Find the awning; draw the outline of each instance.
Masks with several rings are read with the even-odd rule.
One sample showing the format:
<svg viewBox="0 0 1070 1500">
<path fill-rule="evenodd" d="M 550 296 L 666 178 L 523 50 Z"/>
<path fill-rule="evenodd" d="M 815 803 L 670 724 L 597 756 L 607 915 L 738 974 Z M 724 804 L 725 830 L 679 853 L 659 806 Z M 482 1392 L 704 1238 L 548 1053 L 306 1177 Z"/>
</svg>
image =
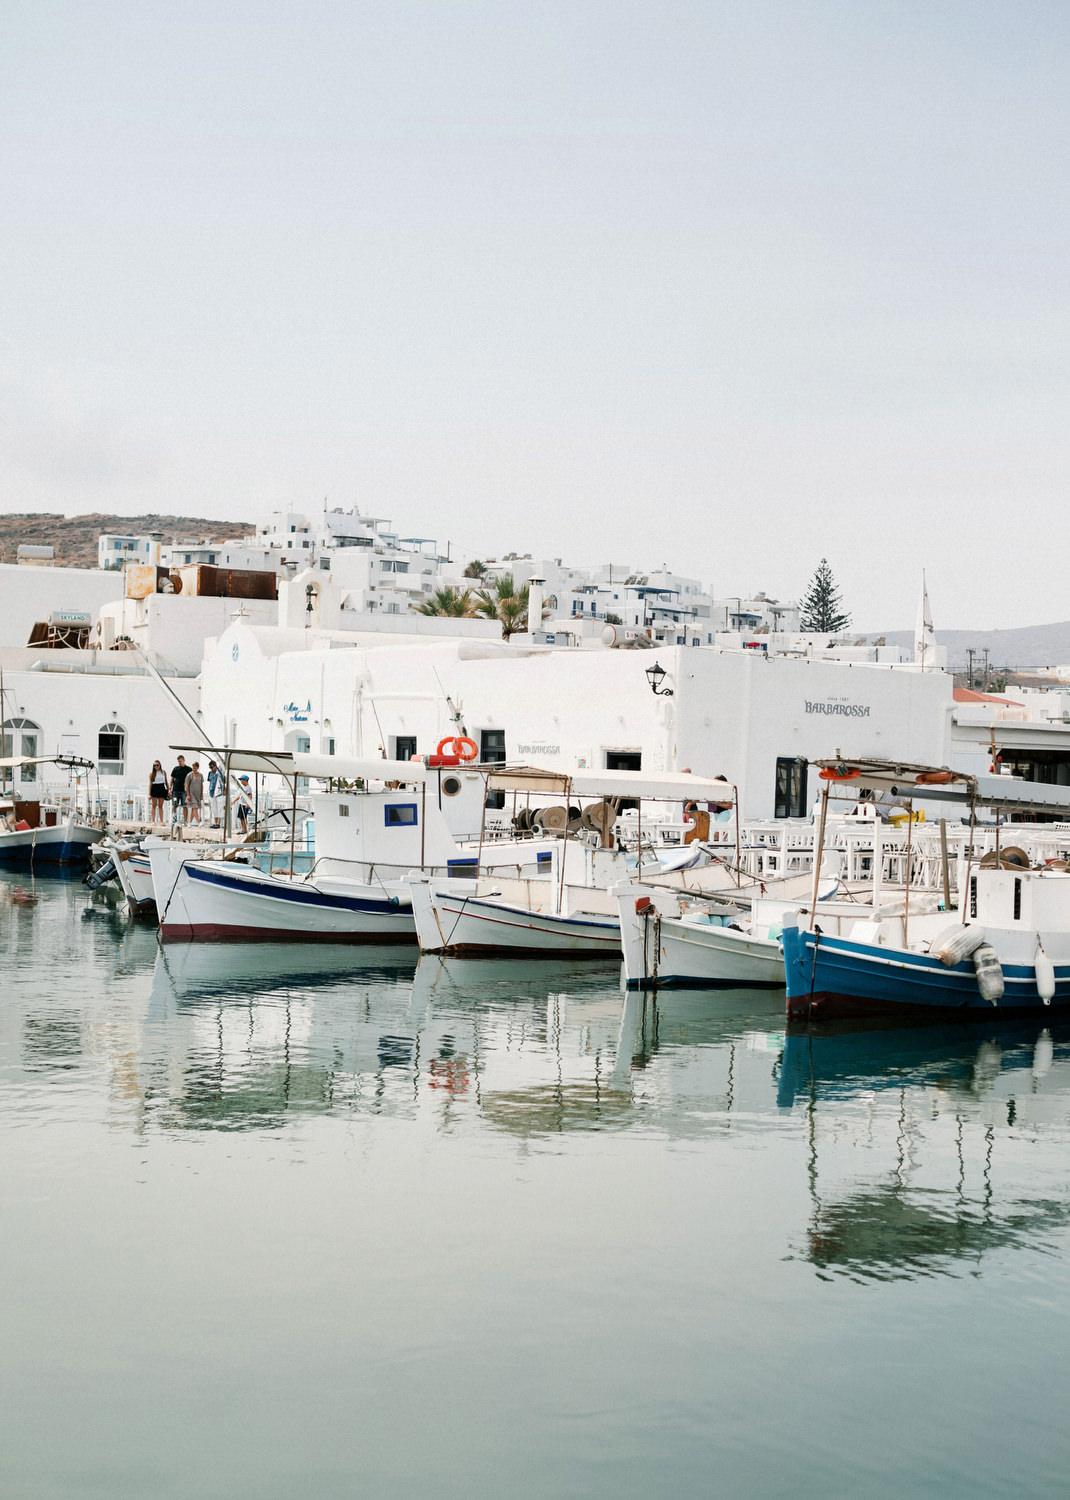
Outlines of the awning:
<svg viewBox="0 0 1070 1500">
<path fill-rule="evenodd" d="M 707 802 L 729 807 L 735 802 L 735 791 L 730 783 L 681 772 L 651 772 L 620 770 L 561 772 L 528 767 L 502 768 L 488 772 L 489 789 L 562 796 L 596 797 Z"/>
<path fill-rule="evenodd" d="M 206 764 L 209 760 L 224 761 L 232 772 L 239 773 L 278 775 L 290 777 L 294 776 L 294 756 L 286 751 L 273 752 L 237 748 L 219 751 L 201 746 L 193 747 L 171 745 L 171 751 L 184 756 L 189 760 L 195 759 Z"/>
<path fill-rule="evenodd" d="M 839 787 L 852 793 L 864 790 L 884 792 L 904 800 L 930 800 L 968 806 L 972 804 L 998 811 L 1038 812 L 1070 818 L 1070 787 L 1031 782 L 1024 779 L 992 774 L 975 776 L 940 767 L 867 759 L 842 759 L 814 761 L 819 768 L 834 774 L 827 782 L 831 791 Z"/>
<path fill-rule="evenodd" d="M 421 783 L 428 779 L 428 769 L 422 761 L 402 761 L 368 757 L 343 757 L 237 748 L 218 752 L 202 748 L 171 745 L 170 751 L 205 762 L 210 758 L 227 764 L 232 772 L 240 774 L 278 775 L 291 778 L 295 775 L 317 779 L 378 780 Z"/>
<path fill-rule="evenodd" d="M 413 784 L 424 783 L 429 777 L 429 768 L 421 761 L 395 760 L 367 757 L 342 757 L 306 754 L 297 754 L 293 758 L 295 768 L 300 775 L 322 779 L 371 780 L 397 781 Z M 463 765 L 450 770 L 465 770 Z"/>
</svg>

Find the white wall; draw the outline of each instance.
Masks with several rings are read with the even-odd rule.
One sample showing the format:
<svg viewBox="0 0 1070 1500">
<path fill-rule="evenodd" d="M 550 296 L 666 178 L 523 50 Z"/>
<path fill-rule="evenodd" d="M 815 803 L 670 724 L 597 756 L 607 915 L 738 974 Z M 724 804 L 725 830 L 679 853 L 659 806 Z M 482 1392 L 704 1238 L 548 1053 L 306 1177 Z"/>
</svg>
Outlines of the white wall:
<svg viewBox="0 0 1070 1500">
<path fill-rule="evenodd" d="M 65 568 L 36 568 L 0 563 L 0 646 L 26 646 L 34 623 L 47 619 L 54 608 L 88 611 L 96 618 L 102 604 L 121 598 L 123 591 L 123 572 Z"/>
<path fill-rule="evenodd" d="M 941 765 L 950 763 L 951 680 L 943 674 L 914 672 L 679 648 L 662 651 L 519 652 L 516 647 L 460 642 L 263 655 L 265 643 L 239 621 L 222 637 L 203 671 L 204 725 L 220 738 L 234 734 L 233 743 L 279 749 L 291 746 L 297 732 L 308 738 L 313 752 L 324 752 L 332 738 L 338 755 L 391 753 L 396 735 L 416 736 L 418 753 L 430 753 L 451 727 L 445 693 L 460 707 L 466 727 L 478 744 L 480 729 L 504 729 L 509 759 L 570 769 L 604 767 L 609 750 L 640 752 L 644 770 L 690 767 L 698 774 L 722 774 L 740 784 L 743 808 L 748 816 L 773 816 L 777 757 L 869 755 Z M 654 698 L 645 674 L 657 655 L 675 695 Z"/>
<path fill-rule="evenodd" d="M 122 599 L 101 609 L 102 623 L 113 622 L 112 640 L 122 635 L 129 636 L 161 670 L 173 670 L 192 677 L 199 672 L 207 639 L 217 637 L 228 628 L 240 608 L 255 625 L 274 625 L 278 617 L 278 606 L 276 600 L 242 600 L 209 596 L 152 594 L 143 599 Z"/>
<path fill-rule="evenodd" d="M 47 671 L 5 671 L 6 718 L 19 716 L 34 721 L 41 729 L 39 754 L 67 753 L 97 760 L 97 733 L 109 722 L 118 722 L 126 731 L 126 762 L 123 776 L 101 777 L 101 790 L 111 786 L 146 786 L 153 758 L 166 759 L 171 743 L 191 743 L 192 726 L 155 680 L 146 675 L 119 675 Z M 194 715 L 199 705 L 199 685 L 194 681 L 177 679 L 169 684 Z M 45 780 L 62 780 L 62 773 L 44 766 L 40 773 Z"/>
</svg>

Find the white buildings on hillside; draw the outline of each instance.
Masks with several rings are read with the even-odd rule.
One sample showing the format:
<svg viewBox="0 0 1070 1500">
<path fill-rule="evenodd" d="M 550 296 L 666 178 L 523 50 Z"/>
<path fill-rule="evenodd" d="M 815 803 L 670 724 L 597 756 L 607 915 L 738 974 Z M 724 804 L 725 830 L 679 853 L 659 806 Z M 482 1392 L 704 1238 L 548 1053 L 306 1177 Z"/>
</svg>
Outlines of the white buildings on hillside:
<svg viewBox="0 0 1070 1500">
<path fill-rule="evenodd" d="M 129 562 L 148 564 L 157 564 L 161 563 L 162 533 L 144 534 L 131 534 L 105 533 L 98 536 L 98 568 L 104 570 L 120 570 Z"/>
<path fill-rule="evenodd" d="M 952 725 L 951 679 L 902 663 L 902 650 L 799 632 L 797 607 L 765 597 L 718 599 L 700 581 L 662 569 L 643 573 L 609 564 L 590 570 L 566 568 L 560 559 L 506 558 L 489 566 L 489 582 L 506 572 L 542 593 L 549 612 L 541 628 L 503 643 L 497 621 L 422 615 L 417 607 L 444 585 L 479 587 L 435 540 L 400 536 L 385 519 L 335 510 L 304 514 L 277 511 L 259 524 L 255 537 L 217 543 L 179 542 L 153 553 L 104 547 L 106 557 L 126 556 L 123 570 L 0 569 L 6 607 L 0 614 L 6 731 L 16 753 L 32 743 L 40 754 L 73 749 L 100 762 L 108 785 L 141 784 L 153 759 L 174 743 L 189 743 L 199 721 L 210 743 L 399 757 L 428 753 L 455 727 L 455 710 L 487 760 L 507 758 L 560 767 L 691 768 L 738 782 L 747 816 L 805 815 L 814 799 L 806 761 L 838 750 L 942 765 L 977 751 L 979 739 L 964 719 Z M 83 611 L 91 621 L 79 649 L 28 648 L 30 632 L 55 610 Z M 648 673 L 657 660 L 672 694 L 654 694 Z M 143 667 L 143 657 L 167 676 L 165 687 Z"/>
<path fill-rule="evenodd" d="M 545 601 L 550 611 L 547 628 L 564 631 L 570 622 L 592 621 L 618 624 L 626 630 L 655 628 L 659 638 L 685 645 L 715 645 L 718 634 L 732 632 L 754 637 L 774 633 L 799 633 L 799 605 L 770 599 L 764 593 L 718 600 L 699 579 L 675 573 L 665 567 L 645 572 L 620 564 L 603 564 L 587 570 L 565 566 L 560 558 L 546 559 L 512 554 L 485 564 L 487 578 L 492 581 L 509 574 L 519 586 L 542 580 Z"/>
</svg>

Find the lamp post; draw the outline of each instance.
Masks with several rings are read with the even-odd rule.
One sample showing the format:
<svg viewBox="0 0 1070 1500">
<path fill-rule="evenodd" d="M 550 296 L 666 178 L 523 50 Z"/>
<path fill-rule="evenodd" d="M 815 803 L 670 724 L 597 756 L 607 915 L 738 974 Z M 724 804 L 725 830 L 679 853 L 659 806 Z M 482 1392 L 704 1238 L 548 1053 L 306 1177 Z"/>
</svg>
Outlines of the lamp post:
<svg viewBox="0 0 1070 1500">
<path fill-rule="evenodd" d="M 655 696 L 673 696 L 673 690 L 662 686 L 667 674 L 657 661 L 651 666 L 645 670 L 645 674 Z"/>
</svg>

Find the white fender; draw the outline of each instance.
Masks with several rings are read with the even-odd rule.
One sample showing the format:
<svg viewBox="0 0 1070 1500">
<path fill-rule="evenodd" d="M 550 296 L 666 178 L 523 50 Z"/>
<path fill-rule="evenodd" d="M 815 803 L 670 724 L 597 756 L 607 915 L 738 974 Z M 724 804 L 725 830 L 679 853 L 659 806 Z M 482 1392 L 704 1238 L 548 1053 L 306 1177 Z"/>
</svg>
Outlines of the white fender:
<svg viewBox="0 0 1070 1500">
<path fill-rule="evenodd" d="M 982 943 L 972 954 L 979 991 L 983 999 L 994 1005 L 1002 999 L 1004 994 L 1004 976 L 996 951 L 990 944 Z"/>
<path fill-rule="evenodd" d="M 1041 945 L 1039 935 L 1034 960 L 1035 977 L 1038 992 L 1045 1005 L 1050 1004 L 1055 994 L 1056 987 L 1054 966 L 1052 961 Z"/>
<path fill-rule="evenodd" d="M 944 966 L 953 967 L 973 954 L 985 941 L 985 929 L 978 924 L 965 925 L 958 923 L 942 932 L 932 941 L 929 952 L 938 958 Z"/>
</svg>

